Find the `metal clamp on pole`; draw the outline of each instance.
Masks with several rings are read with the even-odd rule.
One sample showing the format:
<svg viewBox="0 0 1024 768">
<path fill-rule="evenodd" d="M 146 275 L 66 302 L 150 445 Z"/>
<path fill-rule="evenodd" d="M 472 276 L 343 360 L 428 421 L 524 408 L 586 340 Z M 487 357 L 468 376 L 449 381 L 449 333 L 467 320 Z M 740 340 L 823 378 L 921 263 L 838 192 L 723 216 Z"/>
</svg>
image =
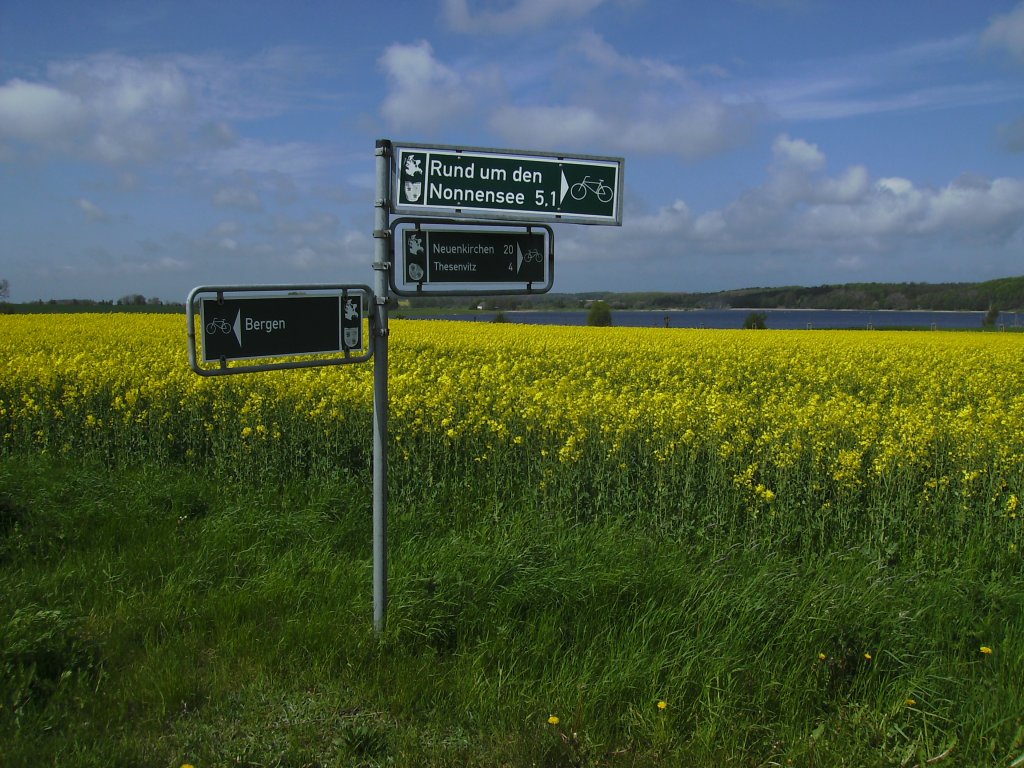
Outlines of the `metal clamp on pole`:
<svg viewBox="0 0 1024 768">
<path fill-rule="evenodd" d="M 372 314 L 374 321 L 373 335 L 377 337 L 389 336 L 390 328 L 388 327 L 386 317 L 382 317 L 382 313 L 387 311 L 385 310 L 391 298 L 384 296 L 374 295 L 373 302 Z M 380 269 L 375 264 L 374 269 Z"/>
</svg>

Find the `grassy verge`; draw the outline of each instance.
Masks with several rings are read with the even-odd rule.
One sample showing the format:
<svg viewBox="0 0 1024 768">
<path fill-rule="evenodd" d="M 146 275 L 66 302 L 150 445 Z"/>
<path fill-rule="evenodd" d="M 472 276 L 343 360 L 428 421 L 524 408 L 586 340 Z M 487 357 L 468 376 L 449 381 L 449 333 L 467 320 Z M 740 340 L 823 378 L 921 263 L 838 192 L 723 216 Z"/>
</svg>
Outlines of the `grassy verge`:
<svg viewBox="0 0 1024 768">
<path fill-rule="evenodd" d="M 11 454 L 0 461 L 0 761 L 4 766 L 129 766 L 564 765 L 851 766 L 926 765 L 1010 766 L 1024 751 L 1024 585 L 1020 557 L 965 533 L 943 558 L 891 558 L 854 540 L 815 552 L 741 538 L 700 539 L 633 515 L 582 519 L 569 509 L 539 508 L 528 497 L 474 482 L 392 494 L 391 601 L 387 631 L 379 639 L 371 634 L 369 478 L 361 471 L 310 484 L 234 483 L 152 464 L 114 471 L 94 462 L 59 463 L 44 457 Z"/>
</svg>

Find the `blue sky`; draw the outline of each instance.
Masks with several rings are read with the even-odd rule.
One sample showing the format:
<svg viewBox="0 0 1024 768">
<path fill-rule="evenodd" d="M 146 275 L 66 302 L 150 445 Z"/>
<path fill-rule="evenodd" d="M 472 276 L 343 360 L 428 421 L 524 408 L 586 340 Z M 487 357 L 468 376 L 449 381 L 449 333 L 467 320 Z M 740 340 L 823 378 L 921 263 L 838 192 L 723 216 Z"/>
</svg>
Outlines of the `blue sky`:
<svg viewBox="0 0 1024 768">
<path fill-rule="evenodd" d="M 724 0 L 703 3 L 667 0 L 435 0 L 377 3 L 321 0 L 180 2 L 0 0 L 0 274 L 15 301 L 70 297 L 114 299 L 132 292 L 180 302 L 196 284 L 372 282 L 375 139 L 625 157 L 623 226 L 557 225 L 555 291 L 624 290 L 710 291 L 744 287 L 872 281 L 973 281 L 1024 274 L 1024 2 L 988 0 Z"/>
</svg>

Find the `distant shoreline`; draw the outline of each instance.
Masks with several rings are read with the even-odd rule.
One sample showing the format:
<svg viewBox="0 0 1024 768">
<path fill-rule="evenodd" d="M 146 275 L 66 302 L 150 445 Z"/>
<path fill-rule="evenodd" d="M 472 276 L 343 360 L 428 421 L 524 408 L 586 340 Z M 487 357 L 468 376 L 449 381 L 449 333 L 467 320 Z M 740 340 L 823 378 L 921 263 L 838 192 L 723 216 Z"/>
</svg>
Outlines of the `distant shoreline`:
<svg viewBox="0 0 1024 768">
<path fill-rule="evenodd" d="M 612 311 L 612 326 L 624 328 L 709 329 L 743 329 L 750 314 L 764 314 L 766 330 L 822 331 L 827 330 L 905 330 L 977 332 L 990 331 L 1021 331 L 1021 313 L 1004 313 L 994 325 L 985 325 L 986 313 L 977 311 L 844 309 L 789 309 L 777 308 L 753 311 L 739 308 L 717 309 L 625 309 Z M 396 311 L 390 314 L 396 320 L 466 322 L 487 323 L 504 322 L 526 326 L 539 325 L 586 326 L 589 312 L 581 308 L 557 309 L 540 308 L 518 309 L 457 310 L 446 312 L 432 307 L 427 311 Z"/>
<path fill-rule="evenodd" d="M 612 311 L 683 312 L 704 310 L 761 311 L 993 312 L 1005 314 L 1024 312 L 1024 275 L 974 283 L 851 283 L 810 287 L 794 286 L 702 292 L 665 291 L 543 293 L 488 295 L 486 285 L 473 287 L 481 293 L 452 296 L 433 295 L 428 291 L 419 296 L 394 297 L 393 312 L 422 315 L 504 311 L 587 311 L 595 301 L 605 301 Z M 0 303 L 0 313 L 59 312 L 184 312 L 184 303 L 131 293 L 116 300 L 66 299 L 37 300 L 25 303 Z"/>
</svg>

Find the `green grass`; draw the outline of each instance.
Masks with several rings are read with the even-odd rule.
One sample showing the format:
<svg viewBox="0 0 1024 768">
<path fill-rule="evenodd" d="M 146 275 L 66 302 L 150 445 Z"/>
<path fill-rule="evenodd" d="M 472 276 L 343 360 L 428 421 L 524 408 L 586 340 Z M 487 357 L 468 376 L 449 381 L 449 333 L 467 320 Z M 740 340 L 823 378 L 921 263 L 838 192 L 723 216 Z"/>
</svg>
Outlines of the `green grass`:
<svg viewBox="0 0 1024 768">
<path fill-rule="evenodd" d="M 152 463 L 117 469 L 83 459 L 68 463 L 26 453 L 0 458 L 0 766 L 464 766 L 723 766 L 916 766 L 943 755 L 938 765 L 1007 766 L 1024 753 L 1024 570 L 1019 553 L 993 547 L 991 533 L 920 528 L 920 557 L 891 554 L 856 529 L 796 545 L 751 537 L 739 528 L 709 534 L 636 514 L 581 515 L 569 499 L 539 507 L 529 488 L 449 474 L 417 488 L 398 470 L 391 505 L 390 609 L 384 634 L 372 634 L 370 481 L 361 467 L 313 482 L 233 481 Z"/>
</svg>

